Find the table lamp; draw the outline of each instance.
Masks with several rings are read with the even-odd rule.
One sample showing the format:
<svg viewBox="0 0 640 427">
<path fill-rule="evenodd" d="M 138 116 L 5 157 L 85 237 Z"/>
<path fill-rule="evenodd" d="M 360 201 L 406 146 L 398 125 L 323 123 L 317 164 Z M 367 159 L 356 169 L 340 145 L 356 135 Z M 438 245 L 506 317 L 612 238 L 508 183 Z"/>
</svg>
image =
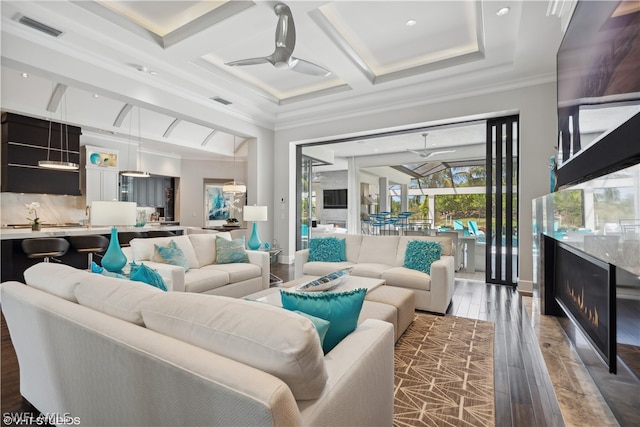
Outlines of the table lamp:
<svg viewBox="0 0 640 427">
<path fill-rule="evenodd" d="M 133 202 L 105 201 L 93 201 L 91 205 L 91 226 L 112 226 L 110 241 L 108 248 L 102 258 L 101 264 L 107 271 L 115 273 L 121 273 L 122 269 L 127 264 L 127 259 L 120 246 L 118 239 L 118 233 L 117 226 L 135 226 L 136 222 L 136 216 L 137 204 Z"/>
<path fill-rule="evenodd" d="M 253 221 L 252 233 L 250 238 L 247 244 L 248 248 L 252 250 L 256 250 L 260 248 L 261 242 L 258 236 L 257 227 L 257 222 L 266 221 L 268 220 L 267 211 L 267 206 L 257 206 L 244 206 L 243 211 L 243 217 L 244 221 Z"/>
</svg>

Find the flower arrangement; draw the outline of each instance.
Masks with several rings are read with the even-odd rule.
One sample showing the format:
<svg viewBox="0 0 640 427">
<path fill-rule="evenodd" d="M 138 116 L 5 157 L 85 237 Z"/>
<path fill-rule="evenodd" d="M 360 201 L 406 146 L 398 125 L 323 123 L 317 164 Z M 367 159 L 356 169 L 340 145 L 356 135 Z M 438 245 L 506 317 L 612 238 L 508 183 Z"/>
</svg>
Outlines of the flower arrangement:
<svg viewBox="0 0 640 427">
<path fill-rule="evenodd" d="M 39 231 L 41 228 L 40 220 L 38 216 L 37 209 L 40 208 L 40 204 L 37 202 L 33 202 L 29 204 L 25 204 L 28 214 L 33 216 L 25 218 L 30 222 L 32 230 Z"/>
<path fill-rule="evenodd" d="M 40 224 L 40 220 L 38 216 L 37 209 L 40 208 L 40 204 L 37 202 L 33 202 L 29 204 L 25 204 L 28 214 L 32 216 L 31 218 L 29 217 L 25 218 L 32 224 Z"/>
<path fill-rule="evenodd" d="M 234 197 L 223 210 L 225 210 L 229 213 L 229 217 L 226 221 L 227 224 L 232 225 L 238 225 L 239 223 L 238 219 L 234 217 L 235 212 L 240 213 L 242 212 L 242 208 L 238 207 L 237 204 L 240 203 L 240 198 L 236 198 Z"/>
</svg>

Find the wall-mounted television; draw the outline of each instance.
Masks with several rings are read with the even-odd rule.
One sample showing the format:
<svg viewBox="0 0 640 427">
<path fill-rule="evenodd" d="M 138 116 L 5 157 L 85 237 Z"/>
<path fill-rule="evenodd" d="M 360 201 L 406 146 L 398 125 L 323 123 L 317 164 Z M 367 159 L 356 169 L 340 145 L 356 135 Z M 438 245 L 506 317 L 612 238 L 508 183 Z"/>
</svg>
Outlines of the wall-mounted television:
<svg viewBox="0 0 640 427">
<path fill-rule="evenodd" d="M 347 201 L 347 189 L 324 189 L 323 192 L 323 209 L 346 209 L 348 204 Z"/>
<path fill-rule="evenodd" d="M 558 186 L 573 184 L 640 163 L 640 145 L 638 137 L 640 126 L 640 42 L 640 4 L 637 0 L 629 1 L 579 1 L 574 12 L 557 54 L 558 134 Z"/>
</svg>

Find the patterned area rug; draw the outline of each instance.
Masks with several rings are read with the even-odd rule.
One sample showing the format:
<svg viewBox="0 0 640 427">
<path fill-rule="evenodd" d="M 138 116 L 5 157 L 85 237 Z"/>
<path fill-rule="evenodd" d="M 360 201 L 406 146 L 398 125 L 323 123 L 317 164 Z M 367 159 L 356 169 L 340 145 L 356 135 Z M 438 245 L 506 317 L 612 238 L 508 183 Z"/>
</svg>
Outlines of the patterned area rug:
<svg viewBox="0 0 640 427">
<path fill-rule="evenodd" d="M 494 323 L 451 316 L 438 316 L 419 313 L 395 346 L 395 379 L 394 426 L 495 426 L 493 355 L 494 339 Z"/>
</svg>

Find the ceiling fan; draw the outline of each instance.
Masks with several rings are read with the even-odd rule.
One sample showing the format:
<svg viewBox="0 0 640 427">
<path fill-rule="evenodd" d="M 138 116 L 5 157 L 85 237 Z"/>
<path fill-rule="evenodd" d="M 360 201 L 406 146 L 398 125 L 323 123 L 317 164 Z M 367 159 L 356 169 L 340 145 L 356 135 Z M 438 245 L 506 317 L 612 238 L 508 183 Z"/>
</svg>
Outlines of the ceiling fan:
<svg viewBox="0 0 640 427">
<path fill-rule="evenodd" d="M 457 150 L 445 150 L 435 151 L 429 152 L 427 149 L 427 145 L 426 138 L 428 134 L 429 133 L 423 133 L 422 135 L 424 138 L 424 148 L 422 151 L 418 151 L 412 150 L 407 149 L 407 151 L 417 154 L 421 157 L 424 158 L 429 158 L 436 155 L 455 152 Z"/>
<path fill-rule="evenodd" d="M 246 59 L 225 63 L 225 65 L 232 66 L 241 66 L 254 65 L 268 63 L 279 69 L 288 69 L 305 74 L 316 76 L 327 76 L 332 73 L 328 70 L 316 64 L 292 56 L 296 40 L 295 26 L 290 8 L 286 4 L 279 3 L 274 6 L 275 13 L 278 17 L 278 22 L 275 37 L 275 50 L 270 56 Z"/>
</svg>

